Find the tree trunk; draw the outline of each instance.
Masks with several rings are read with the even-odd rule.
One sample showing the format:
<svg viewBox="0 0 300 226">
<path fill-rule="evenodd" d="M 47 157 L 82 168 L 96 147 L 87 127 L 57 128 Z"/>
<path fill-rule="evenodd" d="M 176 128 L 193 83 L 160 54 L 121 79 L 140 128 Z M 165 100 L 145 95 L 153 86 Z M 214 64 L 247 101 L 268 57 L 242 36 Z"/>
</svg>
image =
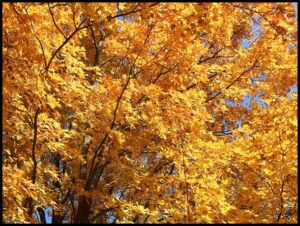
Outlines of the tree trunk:
<svg viewBox="0 0 300 226">
<path fill-rule="evenodd" d="M 65 217 L 65 215 L 59 215 L 55 214 L 55 211 L 53 210 L 52 224 L 62 224 Z"/>
<path fill-rule="evenodd" d="M 80 223 L 87 224 L 89 223 L 88 219 L 90 211 L 90 205 L 86 197 L 84 196 L 80 196 L 79 199 L 79 203 L 78 208 L 76 214 L 75 222 L 73 223 Z"/>
<path fill-rule="evenodd" d="M 37 208 L 39 214 L 41 223 L 46 224 L 46 218 L 44 209 L 40 207 Z"/>
</svg>

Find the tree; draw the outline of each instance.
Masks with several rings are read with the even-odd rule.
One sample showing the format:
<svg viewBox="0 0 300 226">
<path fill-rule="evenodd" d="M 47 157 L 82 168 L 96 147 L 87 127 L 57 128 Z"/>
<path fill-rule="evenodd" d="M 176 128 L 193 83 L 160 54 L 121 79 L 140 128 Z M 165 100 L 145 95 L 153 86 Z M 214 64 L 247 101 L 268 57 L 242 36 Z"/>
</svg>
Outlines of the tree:
<svg viewBox="0 0 300 226">
<path fill-rule="evenodd" d="M 297 29 L 295 9 L 291 3 L 3 3 L 3 54 L 3 222 L 46 222 L 47 210 L 52 209 L 52 223 L 231 223 L 254 223 L 297 222 L 297 117 L 297 93 L 289 90 L 297 83 Z M 254 98 L 247 109 L 244 101 L 246 97 Z"/>
</svg>

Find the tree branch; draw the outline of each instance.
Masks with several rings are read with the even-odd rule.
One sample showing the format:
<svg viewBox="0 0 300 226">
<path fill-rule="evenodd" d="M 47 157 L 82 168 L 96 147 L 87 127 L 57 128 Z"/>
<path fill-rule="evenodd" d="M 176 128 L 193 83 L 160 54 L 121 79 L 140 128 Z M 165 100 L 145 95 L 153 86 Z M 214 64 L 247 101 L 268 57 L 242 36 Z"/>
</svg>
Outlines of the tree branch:
<svg viewBox="0 0 300 226">
<path fill-rule="evenodd" d="M 117 104 L 114 111 L 113 115 L 113 119 L 111 123 L 110 128 L 113 129 L 115 123 L 117 112 L 118 109 L 123 95 L 130 81 L 133 77 L 132 76 L 133 69 L 135 65 L 138 58 L 147 42 L 148 42 L 150 35 L 151 32 L 154 27 L 155 26 L 151 26 L 147 33 L 147 35 L 144 41 L 143 45 L 140 50 L 136 57 L 135 58 L 129 70 L 129 73 L 128 78 L 117 100 Z M 135 74 L 135 78 L 137 75 L 138 74 Z"/>
<path fill-rule="evenodd" d="M 48 1 L 48 5 L 49 11 L 51 15 L 52 20 L 55 26 L 58 30 L 64 37 L 66 39 L 68 38 L 66 36 L 58 26 L 54 18 L 54 16 L 50 6 L 50 4 Z"/>
<path fill-rule="evenodd" d="M 94 186 L 95 188 L 98 184 L 99 180 L 103 173 L 106 166 L 110 164 L 110 162 L 108 159 L 101 167 L 100 171 L 97 178 L 95 183 Z"/>
<path fill-rule="evenodd" d="M 246 70 L 240 75 L 231 83 L 225 88 L 228 89 L 238 81 L 242 76 L 246 74 L 253 69 L 256 65 L 260 57 L 258 57 L 254 62 L 252 66 L 248 69 Z"/>
<path fill-rule="evenodd" d="M 103 138 L 100 144 L 96 150 L 95 150 L 92 160 L 89 172 L 85 186 L 85 190 L 88 190 L 90 186 L 91 179 L 94 172 L 94 164 L 97 157 L 97 156 L 101 156 L 103 152 L 103 146 L 108 136 L 108 131 Z M 98 151 L 100 150 L 100 152 L 98 155 Z"/>
<path fill-rule="evenodd" d="M 35 184 L 36 178 L 37 163 L 36 158 L 36 149 L 37 137 L 38 121 L 39 108 L 38 108 L 35 114 L 34 119 L 34 125 L 33 123 L 34 129 L 34 134 L 32 148 L 32 153 L 31 158 L 33 162 L 34 166 L 32 176 L 32 183 Z"/>
<path fill-rule="evenodd" d="M 34 122 L 31 116 L 27 111 L 23 110 L 20 109 L 12 104 L 11 103 L 7 98 L 4 98 L 5 101 L 5 99 L 9 102 L 10 106 L 11 106 L 16 110 L 21 111 L 19 112 L 24 112 L 28 117 L 29 119 L 30 124 L 31 122 L 30 126 L 33 126 L 34 124 Z"/>
<path fill-rule="evenodd" d="M 57 54 L 67 43 L 77 32 L 85 28 L 87 28 L 91 26 L 89 25 L 90 26 L 85 26 L 81 27 L 81 25 L 85 22 L 87 21 L 85 20 L 80 23 L 80 24 L 69 37 L 67 37 L 65 41 L 58 47 L 52 55 L 45 69 L 47 71 L 48 71 L 52 62 L 52 61 Z"/>
<path fill-rule="evenodd" d="M 98 65 L 99 61 L 100 50 L 100 46 L 99 46 L 95 36 L 94 31 L 92 26 L 90 26 L 90 28 L 94 44 L 95 48 L 95 53 L 94 57 L 93 66 L 94 66 Z M 92 85 L 94 83 L 93 78 L 93 73 L 91 73 L 89 79 L 90 84 Z M 100 39 L 101 41 L 101 38 Z"/>
<path fill-rule="evenodd" d="M 158 75 L 154 80 L 152 83 L 153 83 L 153 84 L 157 82 L 157 81 L 161 76 L 170 72 L 174 70 L 178 65 L 178 63 L 177 63 L 171 68 L 169 68 L 165 71 L 163 73 L 161 69 L 161 71 Z"/>
<path fill-rule="evenodd" d="M 147 35 L 144 41 L 143 45 L 134 60 L 129 70 L 129 73 L 128 78 L 124 86 L 123 87 L 121 92 L 117 100 L 117 103 L 113 113 L 113 117 L 112 121 L 110 125 L 110 129 L 113 129 L 114 127 L 118 109 L 123 95 L 130 81 L 133 77 L 132 76 L 133 69 L 138 58 L 147 42 L 148 42 L 150 34 L 154 26 L 151 26 L 147 33 Z M 91 181 L 95 171 L 95 166 L 94 168 L 95 161 L 97 157 L 101 157 L 104 149 L 104 146 L 103 146 L 108 136 L 108 131 L 103 138 L 99 146 L 95 151 L 93 156 L 91 166 L 89 172 L 88 178 L 86 182 L 85 187 L 86 190 L 89 189 Z"/>
<path fill-rule="evenodd" d="M 40 47 L 42 51 L 44 62 L 44 66 L 46 67 L 47 60 L 46 59 L 44 48 L 41 41 L 38 37 L 38 36 L 34 34 L 34 36 L 37 40 L 39 43 Z M 28 9 L 29 7 L 25 9 L 27 15 L 29 19 L 31 27 L 32 27 L 32 31 L 35 32 L 35 31 L 32 20 L 30 18 L 28 13 Z M 18 12 L 16 11 L 15 11 L 16 13 Z M 14 6 L 13 8 L 15 9 Z"/>
<path fill-rule="evenodd" d="M 33 141 L 32 148 L 31 159 L 33 163 L 33 169 L 31 177 L 33 185 L 34 183 L 35 185 L 36 179 L 37 164 L 36 157 L 36 152 L 37 134 L 37 130 L 38 124 L 37 126 L 38 120 L 39 108 L 38 108 L 35 113 L 34 120 L 34 130 Z M 33 198 L 31 197 L 29 197 L 28 202 L 28 213 L 30 217 L 32 216 L 34 207 L 33 200 Z"/>
<path fill-rule="evenodd" d="M 214 53 L 211 57 L 208 57 L 204 59 L 203 60 L 199 59 L 198 64 L 200 64 L 207 61 L 215 58 L 219 58 L 223 56 L 218 56 L 216 55 L 224 49 L 225 48 L 222 48 L 220 49 Z"/>
<path fill-rule="evenodd" d="M 144 220 L 143 224 L 144 223 L 145 224 L 150 216 L 149 213 Z"/>
<path fill-rule="evenodd" d="M 108 16 L 108 20 L 111 21 L 113 19 L 118 18 L 116 17 L 126 16 L 140 11 L 144 9 L 146 8 L 144 8 L 136 9 L 139 4 L 137 4 L 133 9 L 127 12 L 121 13 L 114 16 Z M 148 6 L 147 8 L 150 8 L 160 3 L 159 1 L 158 3 L 154 3 Z"/>
<path fill-rule="evenodd" d="M 243 76 L 253 69 L 255 66 L 256 68 L 256 65 L 261 56 L 260 56 L 254 61 L 253 65 L 249 68 L 245 70 L 232 82 L 224 89 L 228 89 L 233 85 Z M 214 95 L 206 100 L 205 103 L 207 103 L 214 99 L 222 94 L 222 92 L 220 91 Z"/>
</svg>

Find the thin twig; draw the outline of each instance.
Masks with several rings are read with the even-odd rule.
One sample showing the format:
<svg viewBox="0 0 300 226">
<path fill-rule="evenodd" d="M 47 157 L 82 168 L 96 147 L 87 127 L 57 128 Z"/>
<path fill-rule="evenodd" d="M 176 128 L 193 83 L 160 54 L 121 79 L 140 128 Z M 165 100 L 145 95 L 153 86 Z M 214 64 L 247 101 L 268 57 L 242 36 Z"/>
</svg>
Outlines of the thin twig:
<svg viewBox="0 0 300 226">
<path fill-rule="evenodd" d="M 67 38 L 65 34 L 64 34 L 57 24 L 54 18 L 54 16 L 50 6 L 50 4 L 48 1 L 48 5 L 49 11 L 51 15 L 52 20 L 55 26 L 58 30 L 64 37 L 66 40 Z"/>
</svg>

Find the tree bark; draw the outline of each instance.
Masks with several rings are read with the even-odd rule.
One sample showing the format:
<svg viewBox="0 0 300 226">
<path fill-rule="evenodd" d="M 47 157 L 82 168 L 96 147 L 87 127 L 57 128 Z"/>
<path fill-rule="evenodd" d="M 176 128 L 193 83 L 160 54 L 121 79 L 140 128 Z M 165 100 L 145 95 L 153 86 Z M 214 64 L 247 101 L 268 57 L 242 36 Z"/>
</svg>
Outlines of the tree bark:
<svg viewBox="0 0 300 226">
<path fill-rule="evenodd" d="M 44 209 L 40 207 L 37 208 L 39 214 L 41 223 L 46 224 L 46 220 L 45 213 Z"/>
<path fill-rule="evenodd" d="M 88 216 L 89 218 L 90 209 L 90 205 L 88 201 L 87 197 L 83 196 L 80 196 L 79 199 L 78 210 L 77 208 L 75 220 L 74 224 L 75 223 L 80 223 L 87 224 L 89 223 Z"/>
<path fill-rule="evenodd" d="M 54 209 L 53 211 L 52 224 L 62 224 L 65 217 L 65 215 L 56 215 Z"/>
<path fill-rule="evenodd" d="M 38 118 L 39 110 L 41 109 L 38 108 L 35 113 L 34 120 L 34 125 L 33 123 L 34 129 L 33 141 L 32 148 L 31 159 L 33 163 L 33 171 L 31 176 L 32 178 L 32 182 L 34 185 L 36 180 L 37 164 L 38 164 L 36 158 L 36 150 L 37 136 L 38 122 Z M 34 210 L 33 198 L 31 196 L 28 200 L 28 207 L 29 205 L 28 213 L 30 217 L 32 217 Z"/>
</svg>

